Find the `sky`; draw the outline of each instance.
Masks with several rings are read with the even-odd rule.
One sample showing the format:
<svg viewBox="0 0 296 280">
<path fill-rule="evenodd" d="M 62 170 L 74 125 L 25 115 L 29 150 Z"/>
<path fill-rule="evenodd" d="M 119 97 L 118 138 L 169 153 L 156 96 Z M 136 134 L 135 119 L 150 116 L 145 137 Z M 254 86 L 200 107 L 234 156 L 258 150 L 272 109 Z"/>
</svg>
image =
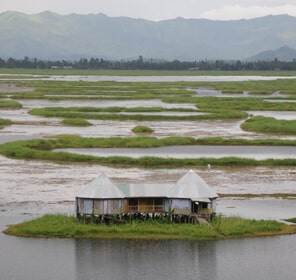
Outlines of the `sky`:
<svg viewBox="0 0 296 280">
<path fill-rule="evenodd" d="M 254 18 L 269 15 L 288 14 L 296 17 L 296 0 L 0 0 L 0 13 L 7 11 L 17 11 L 29 14 L 35 14 L 44 11 L 52 11 L 63 15 L 72 13 L 83 14 L 95 14 L 102 13 L 112 17 L 125 16 L 135 18 L 141 18 L 156 21 L 180 17 L 187 18 L 204 18 L 216 20 L 223 20 L 246 19 Z"/>
</svg>

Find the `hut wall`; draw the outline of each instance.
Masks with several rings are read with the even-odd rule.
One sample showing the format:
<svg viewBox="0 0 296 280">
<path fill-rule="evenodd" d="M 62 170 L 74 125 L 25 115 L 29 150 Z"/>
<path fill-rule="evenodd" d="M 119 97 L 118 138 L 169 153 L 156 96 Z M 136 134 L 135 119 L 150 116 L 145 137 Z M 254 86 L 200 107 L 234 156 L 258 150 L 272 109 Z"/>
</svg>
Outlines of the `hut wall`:
<svg viewBox="0 0 296 280">
<path fill-rule="evenodd" d="M 171 205 L 171 201 L 169 199 L 165 199 L 164 204 L 164 211 L 168 213 Z"/>
<path fill-rule="evenodd" d="M 96 215 L 109 215 L 120 214 L 123 212 L 123 208 L 126 203 L 126 201 L 122 199 L 103 199 L 99 200 L 98 199 L 94 200 L 94 206 L 93 213 Z"/>
<path fill-rule="evenodd" d="M 112 199 L 108 200 L 104 200 L 104 209 L 103 214 L 120 214 L 122 213 L 123 203 L 122 199 Z"/>
<path fill-rule="evenodd" d="M 215 211 L 216 208 L 217 202 L 216 198 L 214 198 L 211 203 L 211 209 L 212 207 Z"/>
<path fill-rule="evenodd" d="M 77 203 L 78 213 L 83 214 L 93 214 L 93 200 L 89 199 L 79 198 L 78 199 Z"/>
<path fill-rule="evenodd" d="M 90 199 L 78 198 L 77 201 L 77 212 L 80 214 L 85 214 L 92 215 L 90 214 L 99 215 L 106 215 L 110 214 L 112 215 L 117 214 L 121 214 L 123 211 L 124 204 L 126 203 L 125 200 L 119 199 L 96 199 L 94 200 Z"/>
<path fill-rule="evenodd" d="M 174 214 L 182 214 L 187 215 L 191 213 L 191 200 L 187 199 L 171 199 L 171 203 L 170 204 Z"/>
<path fill-rule="evenodd" d="M 104 201 L 102 200 L 94 200 L 94 213 L 95 215 L 99 215 L 103 213 L 104 211 L 103 212 L 104 206 Z"/>
</svg>

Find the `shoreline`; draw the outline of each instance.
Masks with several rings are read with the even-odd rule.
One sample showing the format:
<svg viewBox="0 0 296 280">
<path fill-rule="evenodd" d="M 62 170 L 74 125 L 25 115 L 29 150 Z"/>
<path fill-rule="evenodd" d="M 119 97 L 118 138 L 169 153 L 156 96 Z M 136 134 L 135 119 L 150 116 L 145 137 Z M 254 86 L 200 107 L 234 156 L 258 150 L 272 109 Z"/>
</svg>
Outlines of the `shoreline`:
<svg viewBox="0 0 296 280">
<path fill-rule="evenodd" d="M 84 224 L 78 221 L 74 216 L 70 216 L 58 214 L 46 214 L 44 216 L 10 226 L 2 232 L 14 236 L 32 238 L 60 238 L 83 239 L 107 239 L 160 240 L 216 240 L 235 239 L 257 237 L 265 237 L 296 234 L 296 224 L 287 224 L 271 220 L 259 220 L 245 219 L 238 217 L 217 217 L 208 224 L 175 224 L 157 221 L 134 221 L 129 223 L 108 225 L 104 224 Z"/>
</svg>

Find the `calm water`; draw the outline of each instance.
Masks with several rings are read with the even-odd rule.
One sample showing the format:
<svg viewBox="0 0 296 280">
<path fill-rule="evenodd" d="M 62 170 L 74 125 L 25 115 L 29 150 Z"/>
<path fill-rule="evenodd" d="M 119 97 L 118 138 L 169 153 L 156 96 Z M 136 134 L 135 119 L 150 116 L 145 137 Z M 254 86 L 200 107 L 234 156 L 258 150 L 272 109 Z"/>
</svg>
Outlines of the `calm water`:
<svg viewBox="0 0 296 280">
<path fill-rule="evenodd" d="M 225 280 L 234 279 L 247 280 L 251 279 L 264 280 L 293 279 L 296 273 L 295 259 L 296 245 L 296 236 L 285 236 L 279 237 L 216 241 L 160 241 L 88 240 L 54 239 L 30 239 L 18 238 L 0 235 L 1 248 L 0 259 L 1 280 L 45 280 L 52 279 L 59 280 L 70 279 L 81 280 L 90 279 L 119 280 L 141 279 L 176 280 L 184 279 L 217 280 Z"/>
<path fill-rule="evenodd" d="M 60 150 L 74 153 L 99 156 L 126 156 L 136 158 L 147 156 L 151 156 L 168 158 L 190 158 L 211 157 L 215 158 L 232 157 L 251 158 L 259 160 L 271 158 L 277 159 L 296 158 L 296 149 L 292 146 L 222 146 L 211 146 L 204 145 L 200 146 L 173 146 L 150 148 L 142 149 L 144 148 L 80 148 L 58 149 Z"/>
</svg>

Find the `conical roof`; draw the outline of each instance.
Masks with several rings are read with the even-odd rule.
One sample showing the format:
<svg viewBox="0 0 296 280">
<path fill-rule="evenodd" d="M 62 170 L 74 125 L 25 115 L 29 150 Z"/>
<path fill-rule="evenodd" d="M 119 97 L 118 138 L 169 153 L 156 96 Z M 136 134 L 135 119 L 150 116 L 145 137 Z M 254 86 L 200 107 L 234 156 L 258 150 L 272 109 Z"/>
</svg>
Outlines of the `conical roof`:
<svg viewBox="0 0 296 280">
<path fill-rule="evenodd" d="M 217 193 L 209 187 L 207 183 L 195 172 L 191 170 L 185 174 L 182 178 L 178 180 L 175 186 L 171 191 L 169 194 L 169 197 L 174 198 L 189 198 L 193 200 L 203 199 L 208 198 L 214 198 L 218 197 Z"/>
<path fill-rule="evenodd" d="M 121 190 L 103 173 L 101 175 L 86 185 L 85 188 L 80 191 L 77 195 L 77 197 L 82 198 L 89 198 L 93 199 L 94 198 L 105 199 L 110 198 L 114 199 L 119 198 L 124 198 L 125 196 Z"/>
</svg>

